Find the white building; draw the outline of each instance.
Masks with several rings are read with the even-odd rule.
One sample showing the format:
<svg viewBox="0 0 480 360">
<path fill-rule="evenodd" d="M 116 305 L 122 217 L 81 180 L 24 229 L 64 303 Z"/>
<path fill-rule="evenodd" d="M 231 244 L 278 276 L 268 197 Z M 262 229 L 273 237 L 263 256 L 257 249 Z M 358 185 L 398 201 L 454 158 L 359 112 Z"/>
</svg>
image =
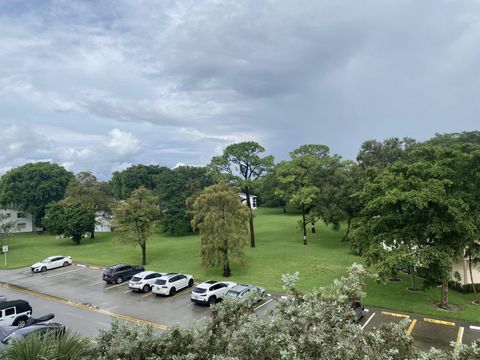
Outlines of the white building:
<svg viewBox="0 0 480 360">
<path fill-rule="evenodd" d="M 471 284 L 471 279 L 469 265 L 469 261 L 468 257 L 464 257 L 464 258 L 454 265 L 452 269 L 452 279 L 456 280 L 454 274 L 456 273 L 460 276 L 461 280 L 460 282 L 462 285 Z M 472 265 L 472 276 L 475 284 L 480 284 L 480 270 L 478 265 Z"/>
<path fill-rule="evenodd" d="M 253 209 L 257 209 L 257 196 L 251 195 L 250 196 L 250 200 L 251 208 Z M 243 204 L 247 205 L 247 199 L 246 194 L 242 193 L 239 193 L 240 199 Z"/>
<path fill-rule="evenodd" d="M 12 232 L 23 233 L 28 232 L 32 232 L 37 230 L 34 225 L 34 220 L 32 214 L 20 210 L 10 209 L 0 209 L 0 212 L 3 216 L 0 217 L 0 223 L 4 223 L 12 221 L 16 223 L 16 229 Z"/>
<path fill-rule="evenodd" d="M 110 213 L 103 211 L 98 211 L 96 212 L 95 225 L 95 232 L 111 232 L 111 226 L 112 216 Z"/>
</svg>

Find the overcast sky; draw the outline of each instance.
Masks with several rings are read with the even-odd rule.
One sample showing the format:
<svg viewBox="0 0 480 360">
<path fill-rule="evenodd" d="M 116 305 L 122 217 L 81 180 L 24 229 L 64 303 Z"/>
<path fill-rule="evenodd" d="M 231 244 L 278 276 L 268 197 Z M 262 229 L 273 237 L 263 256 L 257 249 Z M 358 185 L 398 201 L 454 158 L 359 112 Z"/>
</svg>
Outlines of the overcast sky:
<svg viewBox="0 0 480 360">
<path fill-rule="evenodd" d="M 366 140 L 408 136 L 422 141 L 438 133 L 480 129 L 480 1 L 403 0 L 352 1 L 294 0 L 142 1 L 136 0 L 86 1 L 0 0 L 0 174 L 13 167 L 32 161 L 47 160 L 62 164 L 71 171 L 92 170 L 100 179 L 109 179 L 112 172 L 137 163 L 173 166 L 178 164 L 203 165 L 230 143 L 249 140 L 259 141 L 277 160 L 285 159 L 290 151 L 304 143 L 327 144 L 332 152 L 354 160 L 361 143 Z"/>
</svg>

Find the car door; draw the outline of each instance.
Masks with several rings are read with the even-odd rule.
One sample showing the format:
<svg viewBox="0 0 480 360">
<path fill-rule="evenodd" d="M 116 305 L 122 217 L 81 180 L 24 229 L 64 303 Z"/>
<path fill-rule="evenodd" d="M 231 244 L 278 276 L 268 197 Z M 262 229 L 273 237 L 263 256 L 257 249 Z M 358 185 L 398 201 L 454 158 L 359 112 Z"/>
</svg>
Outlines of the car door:
<svg viewBox="0 0 480 360">
<path fill-rule="evenodd" d="M 51 264 L 51 268 L 55 268 L 59 267 L 63 265 L 62 262 L 63 257 L 56 257 L 52 259 Z"/>
<path fill-rule="evenodd" d="M 16 317 L 16 311 L 15 307 L 9 307 L 11 308 L 7 308 L 1 311 L 2 313 L 2 315 L 0 319 L 0 325 L 8 326 L 12 324 L 14 321 Z"/>
<path fill-rule="evenodd" d="M 127 265 L 122 268 L 122 278 L 123 278 L 127 279 L 132 277 L 133 275 L 132 267 Z"/>
<path fill-rule="evenodd" d="M 178 275 L 179 278 L 178 281 L 180 287 L 178 288 L 184 288 L 188 286 L 188 280 L 186 276 L 184 275 Z"/>
<path fill-rule="evenodd" d="M 218 296 L 216 297 L 222 296 L 228 291 L 228 287 L 227 284 L 221 283 L 215 285 L 216 289 L 215 290 L 215 294 Z"/>
<path fill-rule="evenodd" d="M 150 286 L 152 286 L 156 279 L 156 278 L 160 277 L 160 274 L 156 273 L 152 273 L 154 274 L 147 275 L 145 278 L 145 279 Z"/>
</svg>

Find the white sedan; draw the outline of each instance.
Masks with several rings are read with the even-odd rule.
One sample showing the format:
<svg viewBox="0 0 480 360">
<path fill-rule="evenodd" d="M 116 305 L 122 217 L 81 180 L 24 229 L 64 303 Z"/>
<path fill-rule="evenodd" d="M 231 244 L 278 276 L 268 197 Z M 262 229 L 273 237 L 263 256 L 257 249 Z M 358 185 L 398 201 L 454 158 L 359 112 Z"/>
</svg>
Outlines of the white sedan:
<svg viewBox="0 0 480 360">
<path fill-rule="evenodd" d="M 187 287 L 193 286 L 194 282 L 193 276 L 186 274 L 170 273 L 156 280 L 152 288 L 152 293 L 159 295 L 174 295 L 177 291 Z"/>
<path fill-rule="evenodd" d="M 34 272 L 44 272 L 47 270 L 61 267 L 65 267 L 72 264 L 72 258 L 69 256 L 50 256 L 52 257 L 48 257 L 40 262 L 35 263 L 31 267 L 31 271 Z"/>
<path fill-rule="evenodd" d="M 238 284 L 234 282 L 210 280 L 200 284 L 193 288 L 191 296 L 191 301 L 197 304 L 206 304 L 211 305 L 218 302 L 222 300 L 226 293 Z"/>
</svg>

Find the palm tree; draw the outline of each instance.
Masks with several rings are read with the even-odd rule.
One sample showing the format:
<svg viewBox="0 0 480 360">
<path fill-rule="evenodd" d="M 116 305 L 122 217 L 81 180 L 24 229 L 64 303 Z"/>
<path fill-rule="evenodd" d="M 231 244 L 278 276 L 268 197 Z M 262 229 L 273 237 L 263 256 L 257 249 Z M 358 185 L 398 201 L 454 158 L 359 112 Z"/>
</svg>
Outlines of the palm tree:
<svg viewBox="0 0 480 360">
<path fill-rule="evenodd" d="M 29 336 L 23 339 L 9 343 L 0 355 L 1 360 L 36 360 L 40 359 L 57 360 L 80 360 L 86 357 L 90 348 L 90 340 L 68 330 L 61 337 L 49 336 Z"/>
</svg>

